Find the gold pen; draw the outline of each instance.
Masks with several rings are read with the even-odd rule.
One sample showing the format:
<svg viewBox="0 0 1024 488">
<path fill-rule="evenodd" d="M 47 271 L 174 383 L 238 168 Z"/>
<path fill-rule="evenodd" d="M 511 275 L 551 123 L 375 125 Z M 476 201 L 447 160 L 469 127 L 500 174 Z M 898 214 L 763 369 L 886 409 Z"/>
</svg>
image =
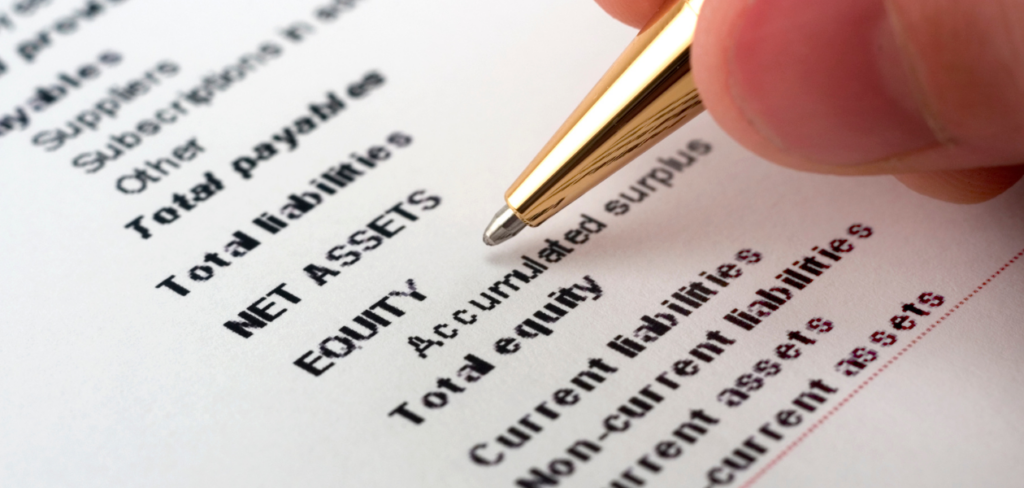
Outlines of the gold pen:
<svg viewBox="0 0 1024 488">
<path fill-rule="evenodd" d="M 641 31 L 505 194 L 506 206 L 499 211 L 485 231 L 484 242 L 493 246 L 512 238 L 528 225 L 536 227 L 616 171 L 703 111 L 703 104 L 694 82 L 690 60 L 691 47 L 702 0 L 676 0 L 667 3 Z"/>
</svg>

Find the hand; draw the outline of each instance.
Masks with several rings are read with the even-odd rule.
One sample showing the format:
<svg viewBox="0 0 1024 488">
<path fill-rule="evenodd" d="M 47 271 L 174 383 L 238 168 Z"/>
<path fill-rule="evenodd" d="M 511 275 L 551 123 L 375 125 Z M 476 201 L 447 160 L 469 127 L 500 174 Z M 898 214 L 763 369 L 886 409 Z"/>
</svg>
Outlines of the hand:
<svg viewBox="0 0 1024 488">
<path fill-rule="evenodd" d="M 892 174 L 905 185 L 920 193 L 950 202 L 973 203 L 988 200 L 1009 189 L 1024 173 L 1024 1 L 1010 0 L 704 0 L 693 52 L 695 77 L 708 111 L 732 137 L 764 158 L 795 169 L 831 174 Z M 666 0 L 596 0 L 607 12 L 629 25 L 642 26 Z"/>
</svg>

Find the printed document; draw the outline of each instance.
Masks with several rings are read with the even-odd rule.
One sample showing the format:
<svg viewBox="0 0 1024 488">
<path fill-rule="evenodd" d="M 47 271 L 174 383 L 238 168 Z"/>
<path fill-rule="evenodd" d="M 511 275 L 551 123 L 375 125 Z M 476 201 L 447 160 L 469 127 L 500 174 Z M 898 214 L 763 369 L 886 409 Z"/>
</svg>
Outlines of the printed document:
<svg viewBox="0 0 1024 488">
<path fill-rule="evenodd" d="M 498 247 L 485 247 L 480 236 L 509 186 L 635 34 L 588 0 L 540 1 L 401 0 L 189 1 L 155 0 L 6 0 L 0 11 L 0 486 L 519 487 L 573 487 L 1014 486 L 1023 478 L 1024 384 L 1024 187 L 973 207 L 948 204 L 914 194 L 889 177 L 836 177 L 793 172 L 752 156 L 703 114 L 553 218 Z"/>
</svg>

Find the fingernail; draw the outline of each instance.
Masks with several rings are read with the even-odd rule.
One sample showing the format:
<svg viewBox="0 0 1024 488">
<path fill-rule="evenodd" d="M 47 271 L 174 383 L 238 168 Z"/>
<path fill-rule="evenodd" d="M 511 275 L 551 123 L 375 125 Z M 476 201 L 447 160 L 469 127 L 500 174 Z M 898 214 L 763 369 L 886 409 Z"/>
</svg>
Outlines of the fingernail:
<svg viewBox="0 0 1024 488">
<path fill-rule="evenodd" d="M 900 53 L 894 28 L 881 0 L 753 0 L 739 19 L 730 61 L 730 87 L 738 104 L 759 131 L 786 152 L 823 164 L 848 165 L 878 161 L 936 145 L 938 141 L 921 108 L 911 76 Z"/>
</svg>

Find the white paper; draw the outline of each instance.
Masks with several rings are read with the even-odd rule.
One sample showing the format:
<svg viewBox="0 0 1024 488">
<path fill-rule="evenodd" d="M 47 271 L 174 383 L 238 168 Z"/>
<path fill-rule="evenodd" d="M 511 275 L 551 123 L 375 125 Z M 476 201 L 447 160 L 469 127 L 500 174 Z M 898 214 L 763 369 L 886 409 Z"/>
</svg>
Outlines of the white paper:
<svg viewBox="0 0 1024 488">
<path fill-rule="evenodd" d="M 1021 186 L 982 206 L 953 206 L 913 194 L 890 178 L 844 178 L 795 173 L 757 160 L 702 116 L 548 222 L 497 248 L 485 248 L 479 237 L 509 184 L 634 34 L 585 0 L 558 2 L 381 1 L 217 2 L 65 0 L 0 4 L 0 122 L 0 194 L 4 231 L 0 237 L 0 486 L 868 486 L 1014 486 L 1024 473 L 1019 462 L 1024 384 L 1020 368 L 1024 243 Z M 723 318 L 733 310 L 769 314 L 748 330 Z M 124 154 L 100 165 L 94 152 L 111 144 Z M 476 308 L 483 292 L 501 301 L 488 312 Z M 632 419 L 620 407 L 638 411 L 634 397 L 651 411 Z M 343 188 L 320 175 L 330 170 L 347 185 Z M 622 338 L 645 347 L 632 359 L 630 346 Z"/>
</svg>

